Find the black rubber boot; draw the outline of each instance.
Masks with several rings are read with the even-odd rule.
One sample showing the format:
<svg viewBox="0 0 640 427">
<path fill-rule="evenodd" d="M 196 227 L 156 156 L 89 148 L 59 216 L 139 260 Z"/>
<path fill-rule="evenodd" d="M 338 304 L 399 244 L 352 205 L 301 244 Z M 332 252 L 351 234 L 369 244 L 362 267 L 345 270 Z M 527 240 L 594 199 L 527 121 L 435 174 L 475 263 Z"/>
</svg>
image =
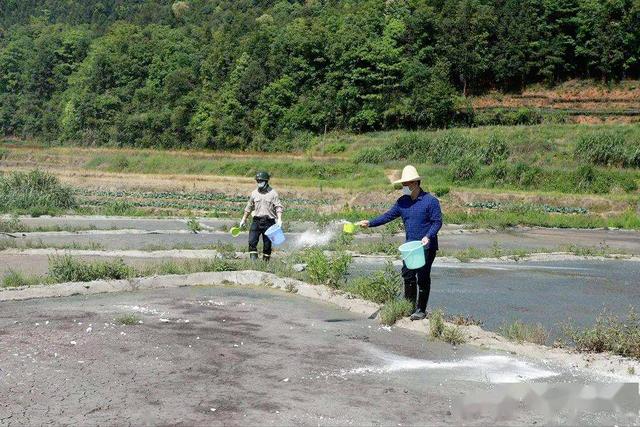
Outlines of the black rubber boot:
<svg viewBox="0 0 640 427">
<path fill-rule="evenodd" d="M 262 258 L 264 262 L 269 262 L 271 257 L 271 256 L 267 254 L 263 254 L 263 258 Z"/>
<path fill-rule="evenodd" d="M 253 253 L 250 253 L 250 259 L 253 261 L 257 261 L 258 257 L 258 255 L 259 254 L 251 252 Z"/>
</svg>

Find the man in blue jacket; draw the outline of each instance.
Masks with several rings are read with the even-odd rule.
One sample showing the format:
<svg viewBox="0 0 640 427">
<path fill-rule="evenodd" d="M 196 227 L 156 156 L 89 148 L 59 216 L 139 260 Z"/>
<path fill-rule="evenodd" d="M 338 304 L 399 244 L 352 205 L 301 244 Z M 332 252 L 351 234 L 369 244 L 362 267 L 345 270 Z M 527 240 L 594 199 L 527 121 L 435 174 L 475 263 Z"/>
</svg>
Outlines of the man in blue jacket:
<svg viewBox="0 0 640 427">
<path fill-rule="evenodd" d="M 439 200 L 429 193 L 423 191 L 421 187 L 421 179 L 414 166 L 408 165 L 403 170 L 401 179 L 394 184 L 402 184 L 403 195 L 388 212 L 371 220 L 364 220 L 357 224 L 363 227 L 375 227 L 383 225 L 401 216 L 406 232 L 406 241 L 421 241 L 424 246 L 426 264 L 421 268 L 414 270 L 408 269 L 403 262 L 402 274 L 404 281 L 404 290 L 405 298 L 411 301 L 415 306 L 415 311 L 411 316 L 411 320 L 420 320 L 425 318 L 431 283 L 431 267 L 438 251 L 438 233 L 442 225 L 442 216 Z"/>
</svg>

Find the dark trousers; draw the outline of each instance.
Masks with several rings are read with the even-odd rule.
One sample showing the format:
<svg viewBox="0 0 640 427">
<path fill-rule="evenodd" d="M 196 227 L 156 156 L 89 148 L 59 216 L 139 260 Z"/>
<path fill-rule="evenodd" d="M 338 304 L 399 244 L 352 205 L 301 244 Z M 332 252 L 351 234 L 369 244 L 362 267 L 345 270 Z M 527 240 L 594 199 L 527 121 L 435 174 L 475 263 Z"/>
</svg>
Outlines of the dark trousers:
<svg viewBox="0 0 640 427">
<path fill-rule="evenodd" d="M 263 239 L 263 253 L 264 257 L 270 257 L 272 250 L 272 241 L 265 235 L 265 231 L 270 227 L 275 224 L 275 220 L 268 217 L 254 217 L 250 228 L 249 239 L 249 252 L 257 254 L 257 248 L 259 241 L 261 235 Z"/>
<path fill-rule="evenodd" d="M 416 308 L 426 312 L 430 292 L 431 282 L 431 268 L 438 251 L 425 248 L 425 258 L 426 262 L 423 267 L 414 270 L 408 269 L 404 263 L 402 269 L 402 276 L 404 280 L 404 288 L 405 298 L 415 304 Z"/>
</svg>

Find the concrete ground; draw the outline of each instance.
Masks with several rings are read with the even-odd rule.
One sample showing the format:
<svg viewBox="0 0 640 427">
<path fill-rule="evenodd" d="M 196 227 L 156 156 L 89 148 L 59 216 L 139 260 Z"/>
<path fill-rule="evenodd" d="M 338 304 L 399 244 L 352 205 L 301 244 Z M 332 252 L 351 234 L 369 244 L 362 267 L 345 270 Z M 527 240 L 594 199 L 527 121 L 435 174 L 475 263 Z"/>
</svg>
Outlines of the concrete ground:
<svg viewBox="0 0 640 427">
<path fill-rule="evenodd" d="M 488 404 L 486 412 L 477 408 L 472 417 L 460 418 L 459 398 L 492 395 L 504 382 L 588 384 L 610 382 L 609 378 L 559 368 L 547 363 L 467 346 L 455 347 L 406 331 L 381 327 L 377 322 L 295 295 L 263 289 L 227 287 L 199 287 L 1 303 L 0 317 L 0 397 L 0 425 L 78 424 L 95 425 L 202 424 L 223 425 L 322 425 L 511 424 L 558 423 L 581 424 L 626 424 L 638 422 L 637 407 L 629 406 L 586 409 L 575 415 L 561 409 L 547 414 L 520 405 L 515 412 L 503 411 L 498 419 Z M 133 312 L 142 323 L 129 326 L 119 325 L 114 319 Z"/>
</svg>

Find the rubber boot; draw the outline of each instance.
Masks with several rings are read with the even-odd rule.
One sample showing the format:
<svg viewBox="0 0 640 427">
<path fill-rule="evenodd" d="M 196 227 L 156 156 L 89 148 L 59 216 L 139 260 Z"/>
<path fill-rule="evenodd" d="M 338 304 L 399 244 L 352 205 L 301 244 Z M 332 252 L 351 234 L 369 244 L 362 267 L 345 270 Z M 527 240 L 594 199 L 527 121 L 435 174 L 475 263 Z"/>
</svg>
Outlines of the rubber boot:
<svg viewBox="0 0 640 427">
<path fill-rule="evenodd" d="M 257 261 L 258 259 L 258 254 L 254 252 L 251 252 L 250 255 L 250 260 L 253 261 Z"/>
<path fill-rule="evenodd" d="M 267 254 L 263 254 L 263 258 L 262 258 L 264 262 L 269 262 L 271 257 L 271 256 Z"/>
</svg>

